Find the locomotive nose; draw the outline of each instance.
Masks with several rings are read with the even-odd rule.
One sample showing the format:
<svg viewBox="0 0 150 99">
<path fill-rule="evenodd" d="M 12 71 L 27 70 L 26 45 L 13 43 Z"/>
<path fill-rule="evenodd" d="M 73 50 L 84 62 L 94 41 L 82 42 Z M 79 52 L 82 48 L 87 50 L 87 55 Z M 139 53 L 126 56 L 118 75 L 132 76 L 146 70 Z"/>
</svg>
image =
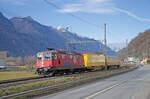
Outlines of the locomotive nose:
<svg viewBox="0 0 150 99">
<path fill-rule="evenodd" d="M 42 65 L 44 65 L 44 61 L 42 61 Z"/>
<path fill-rule="evenodd" d="M 44 61 L 42 61 L 41 65 L 42 63 L 42 67 L 44 67 Z"/>
</svg>

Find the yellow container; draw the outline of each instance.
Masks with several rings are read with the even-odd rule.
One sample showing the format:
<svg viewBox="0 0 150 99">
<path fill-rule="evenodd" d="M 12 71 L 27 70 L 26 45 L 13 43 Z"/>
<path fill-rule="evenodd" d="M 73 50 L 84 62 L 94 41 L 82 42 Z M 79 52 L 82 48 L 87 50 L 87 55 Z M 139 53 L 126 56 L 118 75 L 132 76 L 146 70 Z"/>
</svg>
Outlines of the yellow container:
<svg viewBox="0 0 150 99">
<path fill-rule="evenodd" d="M 108 66 L 115 66 L 120 65 L 120 60 L 118 58 L 114 58 L 108 57 L 106 58 L 107 62 L 106 62 Z"/>
<path fill-rule="evenodd" d="M 105 60 L 106 60 L 104 55 L 99 53 L 85 53 L 84 55 L 83 53 L 84 59 L 85 68 L 86 67 L 94 67 L 105 66 L 106 64 L 105 65 Z"/>
</svg>

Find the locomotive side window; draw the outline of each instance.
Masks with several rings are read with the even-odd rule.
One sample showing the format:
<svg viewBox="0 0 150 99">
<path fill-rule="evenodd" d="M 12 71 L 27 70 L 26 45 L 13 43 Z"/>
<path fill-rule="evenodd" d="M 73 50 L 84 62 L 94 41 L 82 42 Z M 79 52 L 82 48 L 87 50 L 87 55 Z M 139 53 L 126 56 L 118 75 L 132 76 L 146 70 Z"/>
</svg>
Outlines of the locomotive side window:
<svg viewBox="0 0 150 99">
<path fill-rule="evenodd" d="M 79 56 L 76 56 L 77 59 L 79 59 Z"/>
<path fill-rule="evenodd" d="M 75 56 L 74 55 L 73 60 L 73 61 L 75 65 L 77 61 L 77 57 Z"/>
<path fill-rule="evenodd" d="M 55 54 L 55 60 L 57 60 L 57 54 Z"/>
<path fill-rule="evenodd" d="M 81 57 L 79 55 L 78 59 L 81 60 Z"/>
<path fill-rule="evenodd" d="M 71 54 L 70 57 L 71 61 L 73 58 L 73 56 Z"/>
<path fill-rule="evenodd" d="M 64 54 L 62 54 L 62 59 L 66 59 L 66 55 Z"/>
<path fill-rule="evenodd" d="M 55 60 L 55 55 L 53 53 L 51 56 L 52 60 Z"/>
</svg>

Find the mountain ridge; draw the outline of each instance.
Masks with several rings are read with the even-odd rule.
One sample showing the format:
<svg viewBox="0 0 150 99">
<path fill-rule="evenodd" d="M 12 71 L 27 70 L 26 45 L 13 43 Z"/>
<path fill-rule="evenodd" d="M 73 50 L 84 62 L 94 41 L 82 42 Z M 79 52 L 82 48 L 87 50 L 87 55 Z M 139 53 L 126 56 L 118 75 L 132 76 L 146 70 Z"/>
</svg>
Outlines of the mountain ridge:
<svg viewBox="0 0 150 99">
<path fill-rule="evenodd" d="M 120 53 L 122 56 L 126 56 L 135 57 L 142 59 L 144 57 L 149 57 L 150 55 L 150 29 L 145 30 L 147 31 L 141 32 L 136 36 L 136 37 L 131 40 L 127 47 L 121 50 Z"/>
<path fill-rule="evenodd" d="M 23 56 L 21 57 L 35 55 L 36 53 L 40 51 L 44 51 L 47 47 L 52 47 L 56 49 L 62 49 L 66 50 L 65 44 L 66 40 L 66 33 L 58 30 L 50 26 L 43 25 L 38 22 L 31 17 L 32 16 L 22 17 L 14 17 L 10 19 L 8 19 L 0 13 L 0 21 L 1 19 L 0 26 L 0 39 L 1 45 L 0 50 L 6 50 L 8 51 L 10 56 Z M 80 46 L 78 43 L 77 45 L 71 45 L 68 49 L 73 50 L 73 47 L 75 46 L 76 51 L 77 51 L 81 52 L 83 49 L 87 49 L 84 51 L 87 52 L 95 52 L 95 51 L 99 52 L 102 48 L 98 47 L 100 46 L 103 47 L 105 46 L 101 43 L 95 42 L 96 43 L 92 43 L 85 45 L 88 47 L 86 48 L 84 46 Z M 92 40 L 92 39 L 85 37 L 81 37 L 74 33 L 72 33 L 68 31 L 68 34 L 69 40 L 81 40 L 79 41 L 88 40 Z M 115 52 L 110 49 L 107 46 L 108 54 L 115 54 Z"/>
</svg>

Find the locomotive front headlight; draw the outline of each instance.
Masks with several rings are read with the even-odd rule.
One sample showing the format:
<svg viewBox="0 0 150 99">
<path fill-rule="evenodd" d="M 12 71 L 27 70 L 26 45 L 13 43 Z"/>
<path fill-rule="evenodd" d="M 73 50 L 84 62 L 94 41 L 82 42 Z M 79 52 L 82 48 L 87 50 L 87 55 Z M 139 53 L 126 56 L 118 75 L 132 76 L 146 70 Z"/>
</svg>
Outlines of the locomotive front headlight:
<svg viewBox="0 0 150 99">
<path fill-rule="evenodd" d="M 44 65 L 44 61 L 42 61 L 42 65 Z"/>
</svg>

